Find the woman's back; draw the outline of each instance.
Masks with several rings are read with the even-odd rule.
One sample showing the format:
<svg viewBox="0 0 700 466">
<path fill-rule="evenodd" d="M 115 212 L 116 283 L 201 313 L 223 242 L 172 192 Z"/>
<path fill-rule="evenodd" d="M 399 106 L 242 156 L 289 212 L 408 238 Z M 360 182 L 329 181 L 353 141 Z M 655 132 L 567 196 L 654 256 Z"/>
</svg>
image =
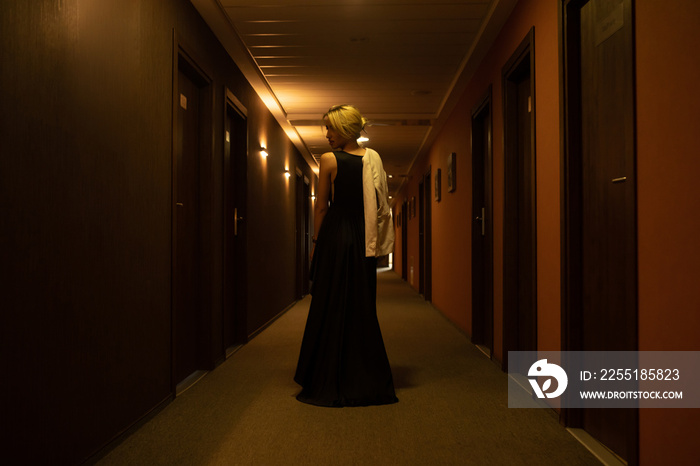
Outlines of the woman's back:
<svg viewBox="0 0 700 466">
<path fill-rule="evenodd" d="M 353 155 L 342 151 L 334 152 L 337 163 L 337 174 L 333 183 L 334 187 L 333 204 L 336 208 L 349 211 L 348 213 L 364 215 L 363 191 L 362 176 L 363 165 L 362 156 Z"/>
</svg>

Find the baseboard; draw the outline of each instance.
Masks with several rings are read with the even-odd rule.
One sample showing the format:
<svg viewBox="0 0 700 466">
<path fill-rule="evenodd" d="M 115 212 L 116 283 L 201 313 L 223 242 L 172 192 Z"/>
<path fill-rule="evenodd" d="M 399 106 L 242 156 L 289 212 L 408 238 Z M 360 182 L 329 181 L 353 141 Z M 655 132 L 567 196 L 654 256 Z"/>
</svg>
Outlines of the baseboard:
<svg viewBox="0 0 700 466">
<path fill-rule="evenodd" d="M 130 436 L 151 420 L 170 404 L 175 398 L 174 394 L 170 394 L 129 427 L 118 434 L 111 440 L 102 446 L 83 463 L 85 465 L 95 465 Z"/>
<path fill-rule="evenodd" d="M 598 459 L 599 459 L 604 466 L 625 466 L 628 464 L 612 452 L 583 429 L 577 428 L 567 428 L 567 431 L 575 438 Z"/>
<path fill-rule="evenodd" d="M 291 303 L 291 304 L 281 311 L 267 322 L 248 336 L 248 341 L 252 340 L 256 336 L 258 335 L 266 329 L 278 319 L 306 297 L 302 297 L 302 298 Z"/>
<path fill-rule="evenodd" d="M 206 375 L 207 375 L 209 371 L 203 370 L 197 370 L 190 375 L 179 383 L 177 385 L 175 391 L 175 397 L 182 395 L 186 391 L 193 386 Z"/>
</svg>

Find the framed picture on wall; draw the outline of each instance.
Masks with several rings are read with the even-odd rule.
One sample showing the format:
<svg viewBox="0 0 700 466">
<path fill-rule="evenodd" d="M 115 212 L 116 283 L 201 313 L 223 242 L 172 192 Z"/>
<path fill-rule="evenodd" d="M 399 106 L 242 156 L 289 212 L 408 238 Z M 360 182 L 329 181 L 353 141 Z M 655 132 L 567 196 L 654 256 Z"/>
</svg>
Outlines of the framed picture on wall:
<svg viewBox="0 0 700 466">
<path fill-rule="evenodd" d="M 435 180 L 435 200 L 436 202 L 440 202 L 441 198 L 441 169 L 437 169 L 436 171 Z"/>
<path fill-rule="evenodd" d="M 447 186 L 448 192 L 454 192 L 456 188 L 456 153 L 452 152 L 448 157 L 447 164 Z"/>
</svg>

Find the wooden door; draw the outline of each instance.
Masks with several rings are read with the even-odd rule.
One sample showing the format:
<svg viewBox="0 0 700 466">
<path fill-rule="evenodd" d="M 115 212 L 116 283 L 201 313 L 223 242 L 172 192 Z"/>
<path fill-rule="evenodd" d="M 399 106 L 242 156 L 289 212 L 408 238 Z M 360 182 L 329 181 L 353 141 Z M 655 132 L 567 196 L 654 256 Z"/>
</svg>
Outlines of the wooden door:
<svg viewBox="0 0 700 466">
<path fill-rule="evenodd" d="M 403 280 L 408 280 L 408 262 L 407 258 L 408 254 L 407 252 L 408 248 L 407 241 L 408 243 L 408 202 L 404 201 L 402 205 L 401 216 L 401 275 Z"/>
<path fill-rule="evenodd" d="M 175 160 L 176 181 L 175 204 L 175 246 L 173 338 L 173 357 L 174 383 L 178 384 L 199 368 L 201 345 L 199 340 L 200 324 L 200 277 L 201 273 L 200 207 L 200 89 L 187 72 L 180 69 L 178 73 L 178 94 Z"/>
<path fill-rule="evenodd" d="M 423 178 L 419 184 L 418 203 L 418 216 L 419 222 L 418 226 L 419 232 L 419 252 L 418 256 L 419 262 L 419 293 L 424 295 L 425 287 L 425 275 L 424 271 L 425 265 L 425 234 L 424 230 L 425 226 L 425 183 Z"/>
<path fill-rule="evenodd" d="M 537 276 L 536 191 L 535 136 L 534 51 L 534 30 L 531 30 L 503 69 L 504 110 L 504 165 L 505 169 L 504 178 L 505 191 L 504 208 L 504 357 L 506 364 L 508 351 L 533 351 L 537 349 Z M 517 368 L 520 372 L 529 368 Z"/>
<path fill-rule="evenodd" d="M 311 237 L 310 233 L 311 227 L 310 223 L 311 219 L 311 189 L 310 180 L 306 177 L 303 178 L 302 194 L 303 200 L 302 204 L 303 230 L 302 240 L 303 244 L 302 271 L 303 280 L 302 283 L 302 295 L 305 296 L 310 292 L 310 263 L 311 241 Z"/>
<path fill-rule="evenodd" d="M 215 359 L 221 355 L 221 328 L 214 329 L 214 318 L 220 319 L 220 313 L 214 317 L 212 263 L 213 245 L 212 170 L 212 88 L 210 79 L 176 41 L 174 49 L 173 104 L 173 222 L 172 258 L 173 262 L 172 323 L 172 378 L 175 394 L 179 394 L 197 380 L 200 372 L 212 368 Z"/>
<path fill-rule="evenodd" d="M 295 218 L 296 244 L 296 259 L 297 267 L 296 288 L 297 300 L 309 293 L 309 270 L 310 264 L 309 260 L 310 250 L 309 245 L 310 181 L 301 172 L 297 172 L 296 181 L 296 214 Z"/>
<path fill-rule="evenodd" d="M 431 226 L 431 174 L 429 170 L 424 176 L 419 185 L 419 272 L 419 292 L 423 295 L 425 300 L 432 301 L 432 269 Z"/>
<path fill-rule="evenodd" d="M 424 288 L 424 296 L 427 301 L 432 301 L 432 216 L 431 173 L 429 170 L 424 177 L 425 192 L 424 190 L 425 201 L 424 224 L 424 264 L 422 272 L 425 277 Z"/>
<path fill-rule="evenodd" d="M 471 210 L 472 220 L 471 241 L 472 263 L 472 342 L 486 348 L 491 355 L 493 348 L 493 252 L 492 229 L 492 161 L 491 143 L 492 137 L 491 112 L 491 89 L 472 112 L 471 133 L 472 175 L 472 205 Z"/>
<path fill-rule="evenodd" d="M 230 91 L 227 91 L 226 102 L 224 157 L 224 210 L 225 214 L 224 225 L 224 278 L 223 331 L 224 347 L 227 356 L 247 340 L 246 317 L 246 242 L 246 223 L 247 215 L 245 211 L 247 144 L 247 110 Z"/>
<path fill-rule="evenodd" d="M 631 0 L 564 1 L 563 13 L 564 63 L 566 69 L 565 96 L 564 207 L 564 308 L 563 321 L 566 349 L 594 351 L 637 351 L 636 205 L 635 160 L 633 6 Z M 638 412 L 632 409 L 586 409 L 564 411 L 565 423 L 573 427 L 581 427 L 632 465 L 638 463 Z"/>
</svg>

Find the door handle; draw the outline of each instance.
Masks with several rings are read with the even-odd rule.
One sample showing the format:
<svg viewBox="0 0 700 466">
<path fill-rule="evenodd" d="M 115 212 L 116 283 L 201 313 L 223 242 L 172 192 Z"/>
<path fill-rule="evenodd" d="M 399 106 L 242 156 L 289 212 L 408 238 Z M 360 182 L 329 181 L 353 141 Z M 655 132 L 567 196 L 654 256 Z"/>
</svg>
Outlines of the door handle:
<svg viewBox="0 0 700 466">
<path fill-rule="evenodd" d="M 476 221 L 480 221 L 481 223 L 481 235 L 485 237 L 485 209 L 483 206 L 481 209 L 481 216 L 475 218 Z"/>
<path fill-rule="evenodd" d="M 238 222 L 239 220 L 243 220 L 243 217 L 239 217 L 237 212 L 237 208 L 234 208 L 234 236 L 237 236 L 238 234 Z"/>
</svg>

